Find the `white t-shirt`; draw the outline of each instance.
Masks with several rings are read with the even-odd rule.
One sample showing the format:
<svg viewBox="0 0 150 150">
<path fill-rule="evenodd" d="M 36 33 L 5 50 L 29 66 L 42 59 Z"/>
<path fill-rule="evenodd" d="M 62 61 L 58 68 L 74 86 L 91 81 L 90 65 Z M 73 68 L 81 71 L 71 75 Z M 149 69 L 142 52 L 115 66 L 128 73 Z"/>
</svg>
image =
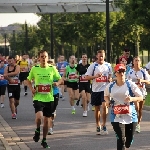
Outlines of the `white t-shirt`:
<svg viewBox="0 0 150 150">
<path fill-rule="evenodd" d="M 127 75 L 127 79 L 132 81 L 132 82 L 136 83 L 139 81 L 137 80 L 138 78 L 141 79 L 150 81 L 149 75 L 147 71 L 145 70 L 147 69 L 142 69 L 139 71 L 135 71 L 134 69 L 130 69 L 130 70 Z M 147 95 L 146 88 L 145 87 L 145 83 L 142 83 L 140 89 L 144 97 Z M 145 79 L 144 77 L 145 75 Z"/>
<path fill-rule="evenodd" d="M 130 95 L 129 93 L 129 89 L 126 83 L 123 84 L 125 85 L 119 86 L 115 83 L 111 89 L 111 94 L 109 88 L 112 83 L 109 83 L 106 87 L 104 91 L 104 96 L 106 96 L 110 97 L 115 101 L 114 105 L 120 105 L 118 104 L 124 105 L 125 103 L 125 101 L 123 101 L 127 98 L 126 97 Z M 135 114 L 136 112 L 135 107 L 133 104 L 130 109 L 131 109 L 131 113 L 129 114 L 122 114 L 118 116 L 118 115 L 113 114 L 113 112 L 111 112 L 111 122 L 119 122 L 123 124 L 128 124 L 132 122 L 133 122 L 133 117 L 135 116 L 136 118 L 134 119 L 137 119 L 137 114 Z M 132 91 L 136 98 L 137 97 L 141 97 L 142 95 L 142 93 L 138 87 L 134 82 L 130 81 L 128 81 L 130 85 Z M 132 112 L 133 110 L 134 112 L 134 113 Z"/>
<path fill-rule="evenodd" d="M 149 63 L 145 65 L 147 66 L 145 66 L 147 70 L 150 70 L 150 62 L 147 62 Z"/>
<path fill-rule="evenodd" d="M 93 76 L 99 73 L 102 73 L 103 76 L 100 78 L 93 79 L 92 84 L 92 91 L 95 92 L 99 92 L 104 91 L 104 90 L 108 83 L 108 77 L 111 73 L 112 75 L 112 68 L 110 63 L 105 62 L 101 65 L 95 62 L 93 63 L 89 66 L 85 75 L 92 76 Z"/>
</svg>

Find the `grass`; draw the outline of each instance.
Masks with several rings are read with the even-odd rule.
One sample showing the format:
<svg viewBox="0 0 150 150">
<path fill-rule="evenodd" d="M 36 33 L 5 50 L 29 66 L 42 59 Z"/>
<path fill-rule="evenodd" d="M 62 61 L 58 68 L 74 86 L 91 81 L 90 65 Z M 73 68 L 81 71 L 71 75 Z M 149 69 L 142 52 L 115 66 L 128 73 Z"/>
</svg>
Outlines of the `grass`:
<svg viewBox="0 0 150 150">
<path fill-rule="evenodd" d="M 146 97 L 145 104 L 146 106 L 150 106 L 150 92 L 148 92 Z"/>
</svg>

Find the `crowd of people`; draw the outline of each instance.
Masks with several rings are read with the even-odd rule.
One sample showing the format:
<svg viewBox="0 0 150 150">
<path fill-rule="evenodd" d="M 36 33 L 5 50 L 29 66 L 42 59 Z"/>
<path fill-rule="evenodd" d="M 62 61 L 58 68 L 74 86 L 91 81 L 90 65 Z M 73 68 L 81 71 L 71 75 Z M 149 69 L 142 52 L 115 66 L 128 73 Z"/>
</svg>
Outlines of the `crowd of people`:
<svg viewBox="0 0 150 150">
<path fill-rule="evenodd" d="M 89 107 L 91 104 L 95 114 L 96 132 L 99 135 L 107 135 L 108 133 L 106 122 L 107 116 L 109 112 L 108 109 L 110 108 L 111 123 L 117 138 L 117 150 L 125 150 L 129 148 L 133 142 L 134 132 L 141 133 L 141 128 L 140 124 L 142 119 L 142 111 L 145 100 L 147 94 L 145 86 L 146 84 L 150 84 L 149 69 L 150 71 L 149 62 L 144 69 L 141 66 L 141 60 L 139 56 L 134 57 L 130 56 L 130 52 L 128 48 L 125 48 L 121 57 L 117 59 L 114 69 L 111 64 L 105 61 L 105 50 L 98 50 L 96 56 L 94 56 L 91 63 L 88 63 L 88 58 L 86 53 L 82 54 L 81 60 L 78 64 L 74 55 L 69 56 L 69 62 L 65 61 L 65 57 L 62 55 L 59 56 L 55 65 L 49 58 L 48 53 L 44 50 L 40 51 L 38 55 L 38 59 L 29 59 L 29 55 L 24 55 L 20 58 L 17 54 L 16 58 L 9 56 L 7 58 L 0 56 L 0 86 L 1 108 L 4 108 L 4 100 L 6 88 L 7 87 L 8 94 L 12 119 L 17 119 L 17 107 L 19 106 L 21 83 L 24 87 L 24 96 L 28 96 L 28 92 L 27 88 L 29 88 L 32 93 L 33 101 L 33 105 L 35 109 L 35 115 L 36 129 L 33 138 L 34 142 L 38 142 L 40 138 L 41 124 L 43 118 L 43 138 L 41 144 L 44 148 L 50 148 L 46 141 L 47 135 L 52 135 L 53 133 L 54 120 L 56 116 L 56 109 L 60 98 L 63 102 L 65 100 L 64 91 L 68 90 L 69 100 L 72 115 L 76 114 L 75 104 L 78 105 L 80 104 L 83 109 L 82 117 L 88 117 Z"/>
</svg>

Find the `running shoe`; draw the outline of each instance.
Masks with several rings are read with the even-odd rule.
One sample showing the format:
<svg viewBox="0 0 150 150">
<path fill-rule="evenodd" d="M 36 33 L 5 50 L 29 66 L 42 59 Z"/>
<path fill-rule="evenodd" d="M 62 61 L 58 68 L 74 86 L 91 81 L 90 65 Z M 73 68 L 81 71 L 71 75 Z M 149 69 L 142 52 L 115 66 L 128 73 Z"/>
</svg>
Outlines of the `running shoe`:
<svg viewBox="0 0 150 150">
<path fill-rule="evenodd" d="M 47 143 L 47 142 L 42 140 L 41 145 L 43 148 L 50 148 L 50 147 Z"/>
<path fill-rule="evenodd" d="M 80 107 L 83 107 L 83 105 L 82 103 Z"/>
<path fill-rule="evenodd" d="M 65 99 L 64 95 L 63 97 L 62 95 L 62 101 L 66 100 Z"/>
<path fill-rule="evenodd" d="M 96 130 L 97 131 L 97 135 L 100 135 L 101 134 L 100 130 L 101 130 L 99 126 L 98 126 Z"/>
<path fill-rule="evenodd" d="M 29 94 L 26 92 L 25 91 L 24 96 L 27 96 Z"/>
<path fill-rule="evenodd" d="M 17 119 L 15 112 L 13 115 L 12 113 L 12 119 Z"/>
<path fill-rule="evenodd" d="M 79 104 L 80 100 L 77 100 L 76 105 L 79 106 Z"/>
<path fill-rule="evenodd" d="M 87 111 L 84 111 L 83 113 L 83 117 L 87 117 Z"/>
<path fill-rule="evenodd" d="M 134 130 L 138 133 L 140 133 L 140 125 L 139 124 L 136 126 L 136 130 Z"/>
<path fill-rule="evenodd" d="M 48 132 L 48 135 L 53 135 L 53 129 L 51 127 Z"/>
<path fill-rule="evenodd" d="M 1 108 L 4 108 L 4 104 L 2 102 L 1 104 Z"/>
<path fill-rule="evenodd" d="M 75 109 L 72 109 L 72 112 L 70 113 L 75 114 L 76 113 Z"/>
<path fill-rule="evenodd" d="M 101 130 L 101 135 L 107 135 L 108 133 L 106 126 L 103 126 Z"/>
<path fill-rule="evenodd" d="M 60 98 L 62 98 L 62 95 L 60 95 Z"/>
<path fill-rule="evenodd" d="M 40 131 L 35 130 L 35 135 L 34 133 L 33 140 L 36 142 L 38 142 L 40 138 Z"/>
</svg>

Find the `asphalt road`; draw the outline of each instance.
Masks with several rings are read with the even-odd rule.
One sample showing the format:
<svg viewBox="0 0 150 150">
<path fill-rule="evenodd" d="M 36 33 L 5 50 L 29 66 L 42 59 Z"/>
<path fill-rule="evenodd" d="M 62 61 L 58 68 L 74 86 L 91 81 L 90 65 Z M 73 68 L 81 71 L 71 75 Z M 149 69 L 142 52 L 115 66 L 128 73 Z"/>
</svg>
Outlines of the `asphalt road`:
<svg viewBox="0 0 150 150">
<path fill-rule="evenodd" d="M 80 106 L 76 106 L 76 114 L 74 115 L 71 114 L 71 109 L 69 105 L 68 95 L 69 94 L 65 93 L 66 99 L 65 101 L 59 100 L 59 104 L 57 110 L 57 116 L 55 120 L 54 133 L 53 135 L 47 135 L 47 141 L 51 147 L 51 150 L 108 150 L 116 150 L 116 138 L 109 120 L 109 115 L 108 117 L 107 126 L 109 134 L 104 136 L 100 135 L 96 135 L 96 129 L 94 116 L 94 112 L 90 110 L 88 113 L 88 117 L 82 117 L 83 110 Z M 41 142 L 35 143 L 32 139 L 35 128 L 34 118 L 35 118 L 34 110 L 32 100 L 31 93 L 25 97 L 23 95 L 23 88 L 22 90 L 20 104 L 18 110 L 17 120 L 12 120 L 9 106 L 9 102 L 7 96 L 5 100 L 5 108 L 0 108 L 0 114 L 9 125 L 12 129 L 27 146 L 32 150 L 37 150 L 42 149 L 40 143 Z M 134 142 L 130 150 L 150 150 L 150 111 L 143 111 L 143 118 L 141 126 L 141 134 L 135 134 Z M 17 150 L 13 147 L 12 145 L 12 149 Z M 42 134 L 41 137 L 42 140 Z"/>
</svg>

